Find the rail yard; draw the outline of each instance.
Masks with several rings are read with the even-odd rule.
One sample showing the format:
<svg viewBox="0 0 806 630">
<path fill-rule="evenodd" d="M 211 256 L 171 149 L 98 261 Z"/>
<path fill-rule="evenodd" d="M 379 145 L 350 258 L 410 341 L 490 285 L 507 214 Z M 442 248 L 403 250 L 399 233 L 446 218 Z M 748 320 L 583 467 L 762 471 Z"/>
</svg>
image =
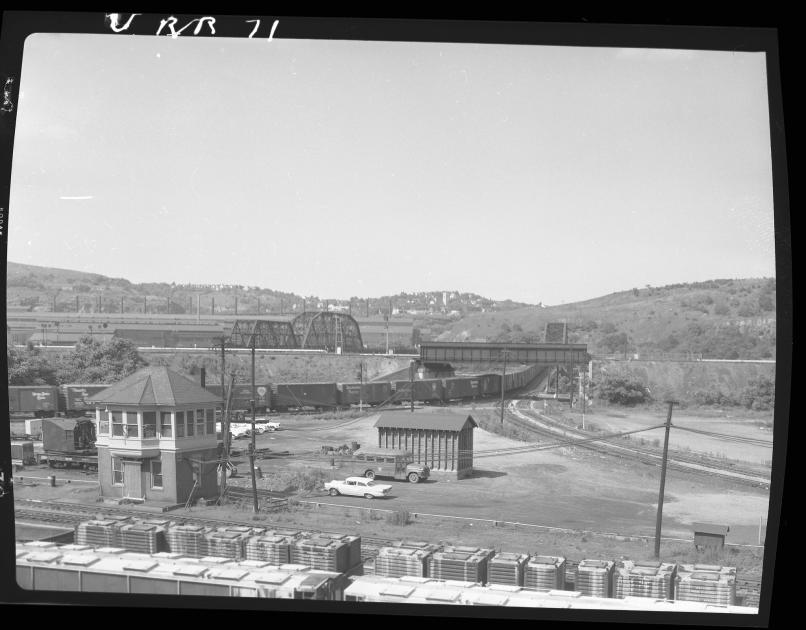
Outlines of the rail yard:
<svg viewBox="0 0 806 630">
<path fill-rule="evenodd" d="M 18 546 L 18 576 L 45 589 L 47 571 L 37 553 L 51 553 L 53 563 L 78 553 L 99 570 L 126 575 L 126 569 L 79 541 L 81 528 L 130 526 L 146 531 L 188 527 L 213 540 L 231 535 L 230 527 L 252 527 L 255 545 L 277 545 L 279 529 L 309 532 L 305 548 L 318 549 L 324 537 L 358 536 L 361 545 L 360 562 L 328 576 L 308 563 L 309 581 L 334 582 L 325 590 L 299 591 L 302 598 L 384 602 L 383 590 L 404 588 L 407 579 L 421 579 L 455 603 L 497 602 L 500 606 L 661 610 L 754 613 L 760 594 L 762 531 L 754 526 L 756 514 L 766 514 L 770 466 L 673 448 L 670 452 L 660 561 L 673 568 L 671 587 L 658 598 L 635 598 L 627 588 L 632 562 L 652 564 L 651 542 L 662 453 L 658 447 L 631 439 L 662 425 L 647 425 L 627 432 L 569 423 L 561 403 L 541 395 L 559 376 L 560 364 L 555 354 L 544 364 L 512 361 L 502 376 L 486 356 L 485 363 L 444 374 L 438 365 L 403 380 L 398 373 L 371 382 L 279 383 L 234 384 L 231 392 L 211 383 L 204 387 L 215 399 L 227 401 L 228 419 L 250 426 L 252 390 L 255 394 L 256 429 L 271 425 L 272 430 L 227 441 L 231 473 L 219 501 L 189 500 L 183 505 L 105 499 L 98 478 L 98 453 L 89 465 L 70 466 L 69 439 L 86 448 L 84 426 L 98 423 L 97 386 L 66 385 L 56 388 L 9 388 L 16 427 L 31 428 L 39 418 L 44 443 L 34 442 L 34 459 L 18 471 L 16 516 L 23 541 L 39 537 L 75 543 L 64 548 Z M 469 476 L 451 476 L 450 438 L 424 444 L 432 465 L 444 472 L 412 483 L 392 480 L 389 495 L 378 499 L 327 494 L 323 483 L 354 474 L 347 462 L 363 447 L 381 447 L 380 419 L 391 410 L 394 418 L 418 416 L 423 427 L 445 415 L 474 418 L 473 468 Z M 519 558 L 561 557 L 563 569 L 557 592 L 573 593 L 580 601 L 529 586 L 522 576 L 506 588 L 480 578 L 461 584 L 442 580 L 434 558 L 470 556 L 487 548 L 486 563 L 498 555 L 505 565 L 511 551 Z M 217 563 L 244 574 L 240 593 L 258 597 L 297 597 L 258 589 L 261 567 L 247 557 L 245 537 L 237 551 L 228 551 Z M 690 574 L 713 580 L 723 566 L 731 566 L 729 596 L 683 603 Z M 431 549 L 431 571 L 388 574 L 386 557 L 410 553 L 407 541 L 416 539 Z M 695 521 L 729 522 L 731 535 L 723 548 L 697 552 L 691 539 Z M 610 566 L 606 592 L 587 591 L 576 571 L 592 562 Z M 162 437 L 166 424 L 150 433 L 141 413 L 123 436 L 140 440 Z M 165 543 L 151 560 L 156 579 L 168 570 L 161 565 L 167 552 L 176 563 L 178 551 Z M 210 435 L 209 416 L 188 414 L 188 428 L 198 423 L 199 436 Z M 500 420 L 520 437 L 516 440 L 485 429 Z M 256 490 L 249 481 L 250 440 L 255 442 Z M 147 560 L 121 543 L 122 553 L 141 563 Z M 217 422 L 219 453 L 223 447 L 223 415 Z M 390 436 L 404 446 L 402 429 L 389 429 Z M 291 556 L 272 571 L 291 571 Z M 54 426 L 65 433 L 54 451 Z M 197 588 L 177 583 L 175 592 Z M 196 562 L 183 546 L 186 563 Z M 410 602 L 423 601 L 411 590 Z M 749 447 L 765 449 L 760 439 Z"/>
</svg>

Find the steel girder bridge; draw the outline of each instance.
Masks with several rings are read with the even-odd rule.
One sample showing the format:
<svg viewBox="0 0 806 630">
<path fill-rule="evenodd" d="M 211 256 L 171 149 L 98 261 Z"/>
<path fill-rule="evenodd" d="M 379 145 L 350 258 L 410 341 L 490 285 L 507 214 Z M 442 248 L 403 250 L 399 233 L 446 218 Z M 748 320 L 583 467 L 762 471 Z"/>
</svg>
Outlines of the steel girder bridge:
<svg viewBox="0 0 806 630">
<path fill-rule="evenodd" d="M 255 349 L 316 349 L 334 352 L 338 348 L 345 352 L 363 352 L 363 344 L 358 323 L 352 316 L 343 313 L 321 312 L 304 312 L 290 321 L 242 319 L 236 321 L 229 336 L 228 345 L 235 348 L 250 348 L 254 345 Z"/>
<path fill-rule="evenodd" d="M 350 315 L 343 313 L 318 311 L 320 312 L 304 312 L 293 319 L 292 324 L 300 348 L 307 349 L 322 349 L 333 352 L 338 348 L 345 352 L 363 352 L 364 348 L 359 326 L 356 320 Z"/>
<path fill-rule="evenodd" d="M 286 321 L 258 320 L 242 320 L 236 321 L 230 333 L 229 342 L 230 347 L 241 348 L 249 348 L 253 347 L 263 349 L 290 349 L 299 348 L 295 334 L 290 322 Z"/>
</svg>

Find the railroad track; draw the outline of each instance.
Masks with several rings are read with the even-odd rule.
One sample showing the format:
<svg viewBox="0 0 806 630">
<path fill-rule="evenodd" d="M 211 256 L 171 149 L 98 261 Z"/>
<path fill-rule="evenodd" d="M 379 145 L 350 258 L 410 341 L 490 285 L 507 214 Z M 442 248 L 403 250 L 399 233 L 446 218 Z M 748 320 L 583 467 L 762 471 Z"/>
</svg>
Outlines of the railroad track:
<svg viewBox="0 0 806 630">
<path fill-rule="evenodd" d="M 510 422 L 534 435 L 553 438 L 556 442 L 569 441 L 568 446 L 578 446 L 586 449 L 636 460 L 646 464 L 658 466 L 662 460 L 661 455 L 649 449 L 611 443 L 593 434 L 589 434 L 569 429 L 539 414 L 538 418 L 530 417 L 519 406 L 520 400 L 510 401 L 508 418 Z M 695 455 L 675 453 L 669 457 L 668 464 L 669 469 L 725 479 L 744 485 L 769 489 L 770 479 L 761 477 L 757 470 L 718 460 L 704 460 Z M 522 446 L 474 452 L 474 458 L 523 453 L 549 448 L 553 445 L 537 444 L 527 444 Z M 528 412 L 535 413 L 530 405 Z"/>
</svg>

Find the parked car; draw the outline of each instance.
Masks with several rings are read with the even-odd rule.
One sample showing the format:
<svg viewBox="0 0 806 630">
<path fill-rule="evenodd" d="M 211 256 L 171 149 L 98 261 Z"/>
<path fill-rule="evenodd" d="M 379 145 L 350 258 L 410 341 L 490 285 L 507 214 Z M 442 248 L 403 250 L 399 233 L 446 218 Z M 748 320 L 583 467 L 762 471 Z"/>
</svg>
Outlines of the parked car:
<svg viewBox="0 0 806 630">
<path fill-rule="evenodd" d="M 331 496 L 343 495 L 352 496 L 362 496 L 368 499 L 379 497 L 387 496 L 391 490 L 391 485 L 381 484 L 377 484 L 370 479 L 363 477 L 348 477 L 344 480 L 335 480 L 325 483 L 325 488 Z"/>
</svg>

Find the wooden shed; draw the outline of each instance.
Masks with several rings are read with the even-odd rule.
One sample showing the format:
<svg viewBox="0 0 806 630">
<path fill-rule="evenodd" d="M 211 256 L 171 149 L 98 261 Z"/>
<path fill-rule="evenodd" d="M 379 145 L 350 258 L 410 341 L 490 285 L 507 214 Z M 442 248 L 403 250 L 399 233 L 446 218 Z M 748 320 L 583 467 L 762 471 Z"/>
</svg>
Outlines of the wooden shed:
<svg viewBox="0 0 806 630">
<path fill-rule="evenodd" d="M 708 548 L 720 548 L 724 547 L 725 539 L 730 526 L 710 523 L 693 523 L 694 535 L 694 544 L 697 549 Z"/>
<path fill-rule="evenodd" d="M 412 452 L 416 461 L 429 467 L 433 475 L 445 475 L 459 479 L 469 475 L 473 468 L 473 429 L 478 426 L 470 415 L 439 411 L 424 410 L 413 413 L 406 411 L 394 411 L 382 413 L 374 426 L 378 429 L 378 448 L 402 449 Z"/>
</svg>

